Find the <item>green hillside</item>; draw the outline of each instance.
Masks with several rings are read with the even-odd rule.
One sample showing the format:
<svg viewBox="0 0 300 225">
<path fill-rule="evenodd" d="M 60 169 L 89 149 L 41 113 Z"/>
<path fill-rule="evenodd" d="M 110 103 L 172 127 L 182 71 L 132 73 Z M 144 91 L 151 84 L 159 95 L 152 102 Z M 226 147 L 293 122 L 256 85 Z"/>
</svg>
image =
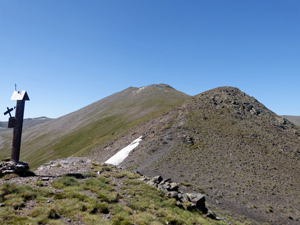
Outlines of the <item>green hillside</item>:
<svg viewBox="0 0 300 225">
<path fill-rule="evenodd" d="M 53 159 L 84 155 L 94 159 L 100 162 L 104 162 L 114 154 L 137 138 L 142 136 L 143 140 L 122 163 L 122 167 L 132 171 L 139 171 L 148 176 L 162 175 L 182 184 L 187 190 L 204 193 L 208 196 L 207 200 L 215 210 L 219 211 L 224 215 L 232 215 L 240 221 L 250 221 L 254 224 L 298 224 L 300 220 L 300 191 L 298 187 L 300 182 L 300 127 L 277 115 L 268 109 L 254 98 L 236 88 L 228 87 L 222 87 L 213 89 L 192 97 L 186 95 L 164 84 L 136 88 L 130 87 L 72 113 L 48 122 L 24 129 L 20 161 L 28 161 L 32 169 Z M 11 135 L 5 132 L 0 134 L 0 158 L 10 156 Z"/>
<path fill-rule="evenodd" d="M 85 154 L 102 143 L 111 140 L 118 134 L 123 132 L 133 126 L 139 121 L 150 118 L 164 108 L 169 107 L 187 97 L 187 95 L 174 89 L 167 85 L 161 84 L 159 85 L 152 85 L 141 88 L 137 88 L 131 87 L 127 89 L 109 96 L 79 110 L 54 120 L 28 128 L 23 130 L 21 152 L 20 160 L 28 162 L 32 168 L 34 168 L 44 163 L 54 159 L 68 157 L 74 155 L 80 155 Z M 0 133 L 0 158 L 10 157 L 11 138 L 12 133 Z"/>
</svg>

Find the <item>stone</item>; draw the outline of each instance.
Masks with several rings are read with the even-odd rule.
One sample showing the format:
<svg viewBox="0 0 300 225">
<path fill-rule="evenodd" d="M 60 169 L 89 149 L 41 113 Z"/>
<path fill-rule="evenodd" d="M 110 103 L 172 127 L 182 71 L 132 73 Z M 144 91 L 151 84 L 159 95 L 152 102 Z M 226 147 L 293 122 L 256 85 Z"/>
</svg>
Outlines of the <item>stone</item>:
<svg viewBox="0 0 300 225">
<path fill-rule="evenodd" d="M 151 181 L 152 182 L 158 184 L 164 179 L 160 176 L 156 176 L 152 178 Z"/>
<path fill-rule="evenodd" d="M 182 202 L 186 202 L 190 200 L 189 199 L 187 195 L 188 194 L 183 193 L 183 195 L 182 193 L 180 198 Z"/>
<path fill-rule="evenodd" d="M 161 191 L 165 191 L 164 187 L 162 186 L 164 185 L 158 184 L 157 189 Z"/>
<path fill-rule="evenodd" d="M 203 211 L 207 211 L 205 204 L 205 195 L 198 193 L 189 193 L 185 194 L 187 195 L 190 201 L 191 202 L 199 209 Z"/>
<path fill-rule="evenodd" d="M 190 203 L 190 204 L 187 208 L 188 210 L 192 210 L 196 208 L 196 205 L 194 203 Z"/>
<path fill-rule="evenodd" d="M 3 174 L 14 173 L 18 174 L 26 172 L 29 168 L 29 167 L 28 163 L 24 162 L 19 162 L 15 163 L 15 162 L 10 161 L 8 162 L 1 162 L 0 165 L 0 174 Z"/>
<path fill-rule="evenodd" d="M 166 179 L 165 179 L 160 182 L 161 186 L 162 185 L 166 183 L 171 183 L 172 182 L 170 178 Z"/>
<path fill-rule="evenodd" d="M 183 208 L 182 203 L 179 201 L 176 202 L 177 207 L 182 208 Z"/>
<path fill-rule="evenodd" d="M 226 220 L 226 218 L 224 217 L 216 217 L 216 220 Z"/>
<path fill-rule="evenodd" d="M 167 194 L 167 197 L 173 198 L 176 198 L 177 200 L 178 196 L 178 192 L 174 191 L 170 191 L 172 192 L 167 192 L 166 196 Z"/>
<path fill-rule="evenodd" d="M 167 190 L 170 190 L 170 186 L 171 187 L 169 183 L 167 183 L 163 185 L 163 188 Z"/>
<path fill-rule="evenodd" d="M 147 181 L 147 178 L 145 177 L 140 177 L 142 178 L 138 178 L 137 180 L 141 181 L 145 181 L 143 182 Z"/>
<path fill-rule="evenodd" d="M 170 186 L 169 191 L 177 191 L 178 193 L 179 185 L 177 183 L 173 182 L 169 184 L 171 185 Z"/>
<path fill-rule="evenodd" d="M 157 186 L 157 184 L 150 180 L 150 181 L 147 182 L 148 185 L 155 187 Z"/>
<path fill-rule="evenodd" d="M 50 166 L 53 167 L 58 167 L 62 165 L 58 162 L 54 162 L 56 163 L 51 163 Z"/>
<path fill-rule="evenodd" d="M 186 136 L 182 137 L 184 138 L 183 141 L 185 144 L 190 145 L 194 145 L 194 141 L 192 137 Z"/>
<path fill-rule="evenodd" d="M 155 187 L 159 190 L 164 192 L 168 198 L 175 198 L 177 201 L 177 206 L 179 207 L 183 207 L 182 204 L 184 201 L 187 208 L 187 210 L 192 210 L 196 208 L 199 209 L 210 218 L 216 219 L 216 218 L 215 214 L 210 211 L 206 208 L 205 201 L 205 195 L 204 195 L 200 193 L 183 193 L 178 190 L 179 188 L 179 184 L 171 181 L 171 179 L 167 179 L 163 180 L 164 179 L 160 176 L 155 176 L 157 177 L 154 177 L 149 181 L 146 183 L 148 184 Z"/>
<path fill-rule="evenodd" d="M 212 219 L 217 219 L 215 214 L 210 210 L 208 210 L 207 214 L 206 212 L 206 217 L 208 217 Z"/>
</svg>

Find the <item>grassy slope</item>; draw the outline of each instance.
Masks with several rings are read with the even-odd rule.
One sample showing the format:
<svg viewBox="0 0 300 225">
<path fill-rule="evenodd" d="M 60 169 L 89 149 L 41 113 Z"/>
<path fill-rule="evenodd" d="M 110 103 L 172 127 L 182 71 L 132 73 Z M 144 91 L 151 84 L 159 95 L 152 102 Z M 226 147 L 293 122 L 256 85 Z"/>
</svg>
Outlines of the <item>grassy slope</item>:
<svg viewBox="0 0 300 225">
<path fill-rule="evenodd" d="M 227 88 L 220 88 L 212 90 L 191 98 L 187 101 L 169 111 L 164 108 L 166 104 L 170 106 L 183 99 L 183 95 L 168 89 L 169 92 L 155 86 L 139 91 L 135 88 L 130 88 L 70 114 L 45 124 L 40 129 L 30 130 L 24 134 L 21 155 L 21 159 L 30 162 L 32 166 L 36 166 L 51 159 L 61 158 L 76 154 L 83 154 L 94 148 L 100 152 L 103 146 L 110 145 L 112 150 L 111 154 L 119 148 L 121 143 L 131 141 L 142 134 L 145 138 L 143 142 L 123 164 L 132 169 L 138 169 L 146 174 L 155 175 L 160 174 L 184 183 L 194 190 L 203 190 L 215 201 L 220 202 L 220 206 L 258 221 L 275 220 L 274 224 L 297 223 L 299 212 L 299 198 L 293 197 L 300 195 L 298 187 L 299 179 L 299 128 L 271 112 L 253 98 L 246 95 L 237 89 Z"/>
<path fill-rule="evenodd" d="M 138 180 L 141 175 L 135 174 L 108 166 L 102 166 L 98 164 L 94 164 L 90 171 L 81 175 L 82 179 L 77 179 L 69 175 L 55 180 L 50 185 L 46 185 L 45 181 L 40 180 L 30 183 L 30 177 L 26 185 L 18 185 L 8 182 L 0 186 L 0 202 L 5 204 L 0 209 L 0 223 L 3 224 L 97 224 L 112 224 L 117 225 L 134 224 L 157 225 L 163 224 L 200 225 L 227 224 L 223 221 L 218 221 L 207 218 L 197 209 L 190 211 L 184 206 L 180 209 L 176 204 L 176 200 L 166 197 L 161 191 Z M 96 173 L 101 170 L 101 175 Z"/>
<path fill-rule="evenodd" d="M 300 128 L 292 124 L 269 110 L 253 98 L 234 88 L 224 87 L 211 90 L 189 99 L 180 106 L 174 108 L 168 112 L 144 123 L 130 132 L 134 133 L 143 134 L 145 138 L 140 145 L 124 162 L 123 166 L 151 175 L 161 174 L 165 177 L 170 177 L 175 180 L 190 184 L 193 189 L 203 190 L 223 207 L 241 215 L 245 215 L 259 222 L 270 221 L 274 224 L 298 223 L 300 216 L 299 200 L 300 192 L 298 185 L 300 181 Z"/>
<path fill-rule="evenodd" d="M 124 131 L 134 125 L 136 120 L 147 119 L 155 112 L 174 104 L 188 96 L 172 88 L 166 87 L 166 85 L 151 85 L 142 89 L 131 87 L 123 91 L 119 92 L 70 114 L 48 122 L 23 130 L 21 153 L 20 159 L 29 163 L 33 169 L 43 163 L 54 159 L 66 157 L 73 155 L 85 154 L 90 150 L 102 143 L 112 139 L 119 133 Z M 0 156 L 2 158 L 10 156 L 10 150 L 11 136 L 5 136 L 0 144 L 1 149 Z"/>
</svg>

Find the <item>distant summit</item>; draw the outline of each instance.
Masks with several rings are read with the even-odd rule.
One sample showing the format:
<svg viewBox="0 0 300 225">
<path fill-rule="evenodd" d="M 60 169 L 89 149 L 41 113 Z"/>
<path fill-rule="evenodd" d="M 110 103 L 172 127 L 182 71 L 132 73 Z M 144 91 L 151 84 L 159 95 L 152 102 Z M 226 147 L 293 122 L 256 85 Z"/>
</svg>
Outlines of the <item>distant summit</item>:
<svg viewBox="0 0 300 225">
<path fill-rule="evenodd" d="M 28 126 L 27 127 L 36 125 L 42 123 L 52 120 L 51 118 L 43 117 L 38 117 L 36 118 L 28 118 L 23 120 L 23 127 L 24 127 Z M 1 129 L 6 129 L 8 125 L 8 122 L 6 122 L 2 121 L 4 122 L 0 122 L 0 129 L 3 128 Z"/>
<path fill-rule="evenodd" d="M 168 88 L 176 90 L 173 88 L 173 87 L 167 84 L 160 83 L 162 84 L 153 84 L 141 87 L 140 88 L 155 87 L 165 89 L 163 88 Z"/>
<path fill-rule="evenodd" d="M 283 115 L 282 117 L 288 120 L 298 126 L 300 126 L 300 116 L 293 116 L 287 115 Z"/>
<path fill-rule="evenodd" d="M 148 86 L 154 86 L 160 88 L 166 88 L 175 89 L 173 87 L 167 84 L 162 84 L 164 83 L 160 84 L 153 84 Z"/>
</svg>

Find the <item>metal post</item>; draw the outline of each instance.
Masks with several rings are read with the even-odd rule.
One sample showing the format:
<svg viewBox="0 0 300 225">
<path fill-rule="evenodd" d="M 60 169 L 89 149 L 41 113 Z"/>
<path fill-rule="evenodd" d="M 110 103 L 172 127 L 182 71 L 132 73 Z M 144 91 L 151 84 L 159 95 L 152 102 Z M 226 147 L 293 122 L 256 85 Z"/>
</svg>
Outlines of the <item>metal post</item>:
<svg viewBox="0 0 300 225">
<path fill-rule="evenodd" d="M 11 154 L 11 161 L 15 162 L 13 163 L 18 163 L 19 161 L 20 152 L 21 140 L 22 131 L 23 123 L 24 111 L 25 103 L 25 99 L 21 100 L 17 100 L 16 109 L 15 115 L 16 121 L 14 128 L 13 135 L 12 147 Z"/>
</svg>

